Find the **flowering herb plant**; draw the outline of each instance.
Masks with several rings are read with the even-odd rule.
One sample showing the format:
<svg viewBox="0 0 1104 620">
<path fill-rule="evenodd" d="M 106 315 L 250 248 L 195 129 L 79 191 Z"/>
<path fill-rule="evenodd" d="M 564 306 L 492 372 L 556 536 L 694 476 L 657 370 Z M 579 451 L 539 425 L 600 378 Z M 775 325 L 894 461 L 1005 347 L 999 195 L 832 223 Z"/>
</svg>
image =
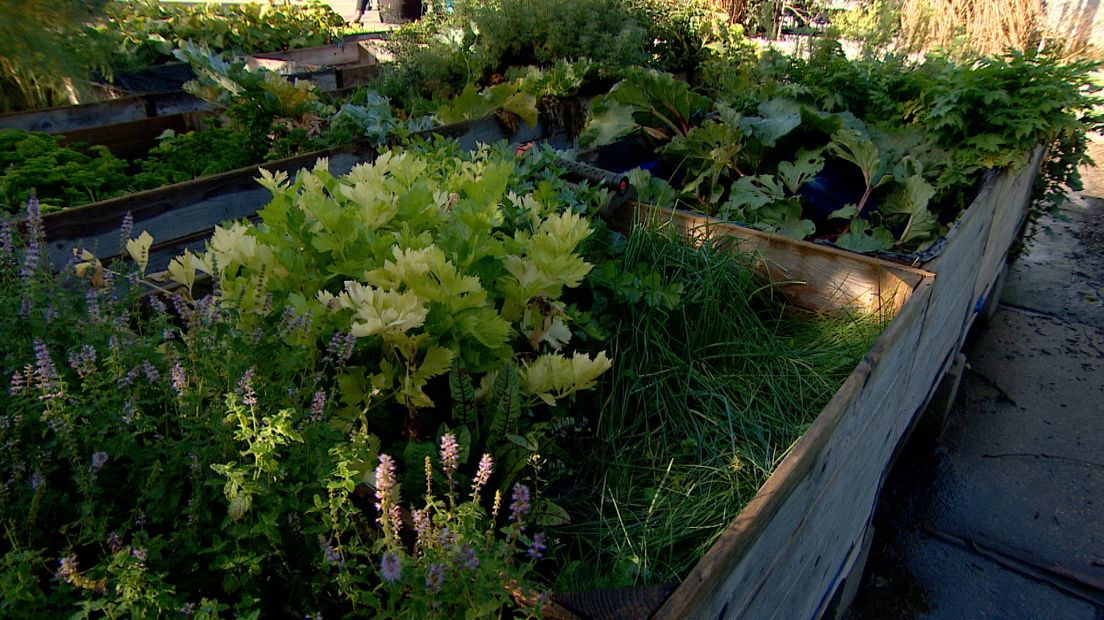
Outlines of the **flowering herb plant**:
<svg viewBox="0 0 1104 620">
<path fill-rule="evenodd" d="M 610 363 L 605 356 L 569 353 L 571 312 L 558 295 L 590 269 L 575 250 L 590 230 L 580 215 L 590 200 L 504 151 L 485 151 L 459 162 L 450 146 L 394 154 L 339 180 L 320 167 L 294 183 L 268 178 L 275 197 L 258 226 L 233 225 L 220 229 L 203 254 L 185 253 L 168 270 L 176 293 L 145 272 L 153 239 L 125 220 L 120 242 L 131 261 L 107 265 L 81 251 L 61 275 L 51 273 L 42 256 L 41 215 L 33 198 L 23 227 L 5 223 L 0 239 L 0 335 L 7 344 L 0 366 L 7 383 L 0 422 L 0 518 L 7 534 L 0 550 L 0 614 L 19 616 L 59 614 L 205 617 L 351 613 L 409 615 L 406 590 L 418 584 L 419 605 L 452 605 L 453 588 L 464 587 L 466 606 L 488 610 L 535 604 L 526 568 L 550 543 L 529 528 L 541 522 L 525 485 L 547 419 L 561 415 L 572 393 L 588 388 Z M 368 497 L 377 493 L 381 506 L 398 505 L 400 484 L 416 497 L 421 467 L 443 428 L 450 429 L 441 457 L 446 490 L 439 501 L 429 480 L 421 513 L 439 542 L 403 549 L 396 528 L 379 521 Z M 389 550 L 406 567 L 404 580 L 382 580 L 376 569 Z M 487 452 L 464 500 L 460 467 L 478 449 Z M 487 514 L 481 493 L 510 488 L 510 504 Z M 476 564 L 485 566 L 474 586 L 440 565 Z M 390 487 L 378 463 L 397 462 L 407 476 Z M 442 406 L 454 394 L 462 395 L 454 417 Z M 471 549 L 453 546 L 446 527 Z M 214 287 L 201 294 L 203 271 Z M 495 543 L 496 520 L 506 524 Z"/>
</svg>

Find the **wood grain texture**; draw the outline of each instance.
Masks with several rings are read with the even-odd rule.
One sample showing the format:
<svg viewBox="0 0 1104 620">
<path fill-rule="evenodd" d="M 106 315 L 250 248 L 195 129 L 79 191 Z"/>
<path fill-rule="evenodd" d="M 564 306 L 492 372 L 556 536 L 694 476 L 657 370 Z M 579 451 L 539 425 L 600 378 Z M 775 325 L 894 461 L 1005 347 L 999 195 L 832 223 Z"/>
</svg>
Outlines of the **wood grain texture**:
<svg viewBox="0 0 1104 620">
<path fill-rule="evenodd" d="M 295 49 L 284 51 L 258 53 L 251 55 L 250 59 L 266 59 L 281 60 L 286 62 L 309 66 L 323 66 L 330 67 L 339 65 L 358 64 L 377 64 L 378 60 L 368 47 L 369 43 L 364 41 L 342 41 L 333 44 Z"/>
<path fill-rule="evenodd" d="M 30 111 L 0 114 L 0 129 L 20 129 L 28 131 L 42 131 L 50 133 L 60 133 L 119 123 L 124 123 L 163 115 L 210 110 L 211 105 L 186 93 L 176 92 L 158 93 L 130 96 L 101 102 Z"/>
<path fill-rule="evenodd" d="M 1021 168 L 1002 172 L 993 182 L 994 186 L 992 197 L 995 207 L 990 232 L 987 239 L 982 261 L 979 266 L 979 276 L 975 290 L 975 297 L 980 297 L 988 292 L 990 287 L 1005 264 L 1005 258 L 1023 226 L 1031 201 L 1034 185 L 1034 180 L 1040 168 L 1045 151 L 1044 147 L 1038 147 Z"/>
<path fill-rule="evenodd" d="M 695 241 L 719 237 L 731 239 L 737 250 L 756 256 L 755 270 L 762 276 L 776 285 L 792 303 L 804 309 L 831 312 L 847 309 L 857 309 L 877 313 L 890 312 L 904 306 L 916 285 L 930 273 L 841 250 L 753 230 L 703 215 L 628 202 L 625 207 L 612 214 L 611 225 L 623 231 L 643 221 L 662 226 L 672 226 Z"/>
<path fill-rule="evenodd" d="M 61 133 L 187 112 L 210 110 L 214 106 L 181 91 L 120 97 L 100 102 L 38 110 L 0 114 L 0 129 L 17 129 Z M 378 71 L 378 60 L 362 40 L 288 51 L 258 54 L 246 58 L 247 66 L 273 69 L 301 67 L 288 78 L 312 81 L 319 89 L 327 92 L 367 83 Z"/>
<path fill-rule="evenodd" d="M 592 620 L 621 620 L 627 618 L 645 618 L 651 615 L 677 587 L 671 584 L 627 588 L 607 589 L 584 592 L 556 593 L 551 597 L 562 609 L 577 617 Z"/>
<path fill-rule="evenodd" d="M 134 219 L 133 236 L 147 230 L 160 245 L 179 239 L 187 240 L 198 234 L 207 234 L 220 222 L 252 216 L 271 199 L 270 193 L 256 182 L 261 167 L 271 171 L 283 170 L 292 176 L 300 169 L 312 167 L 320 157 L 327 157 L 332 174 L 345 174 L 356 163 L 374 158 L 374 151 L 367 149 L 330 149 L 233 171 L 46 215 L 43 219 L 49 257 L 57 268 L 67 263 L 73 247 L 84 247 L 103 259 L 117 256 L 120 251 L 119 226 L 128 211 Z M 159 269 L 165 267 L 153 261 L 159 254 L 151 258 L 150 269 Z"/>
<path fill-rule="evenodd" d="M 159 136 L 170 130 L 179 133 L 201 130 L 205 127 L 205 119 L 210 118 L 211 112 L 185 112 L 101 126 L 64 131 L 59 133 L 67 143 L 78 143 L 104 146 L 116 156 L 125 159 L 135 159 L 145 157 L 153 147 L 157 146 Z"/>
</svg>

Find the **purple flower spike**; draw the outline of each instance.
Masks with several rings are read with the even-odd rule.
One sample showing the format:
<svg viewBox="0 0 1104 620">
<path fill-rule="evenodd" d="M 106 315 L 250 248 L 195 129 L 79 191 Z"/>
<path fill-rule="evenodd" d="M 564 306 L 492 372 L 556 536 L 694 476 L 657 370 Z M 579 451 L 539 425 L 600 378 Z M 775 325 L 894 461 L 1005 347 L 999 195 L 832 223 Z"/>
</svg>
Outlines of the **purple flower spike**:
<svg viewBox="0 0 1104 620">
<path fill-rule="evenodd" d="M 400 510 L 398 506 L 395 467 L 393 459 L 388 454 L 380 454 L 375 476 L 377 502 L 376 507 L 379 512 L 378 522 L 384 529 L 385 536 L 390 540 L 397 539 L 402 526 Z"/>
<path fill-rule="evenodd" d="M 451 480 L 458 466 L 459 448 L 455 435 L 450 433 L 442 436 L 440 443 L 440 455 L 444 471 L 447 477 Z"/>
<path fill-rule="evenodd" d="M 323 417 L 327 398 L 325 391 L 316 391 L 313 396 L 312 401 L 310 419 L 313 421 L 320 421 Z"/>
<path fill-rule="evenodd" d="M 465 570 L 474 571 L 478 569 L 480 565 L 480 560 L 473 549 L 465 544 L 461 550 L 458 560 L 460 567 Z"/>
<path fill-rule="evenodd" d="M 533 536 L 531 543 L 527 552 L 530 557 L 534 559 L 541 559 L 547 548 L 547 541 L 546 536 L 542 533 L 538 533 Z"/>
<path fill-rule="evenodd" d="M 170 369 L 170 375 L 172 386 L 177 395 L 182 395 L 187 385 L 187 382 L 184 370 L 180 363 L 177 360 Z"/>
<path fill-rule="evenodd" d="M 36 358 L 34 375 L 36 386 L 44 393 L 40 396 L 44 400 L 49 400 L 61 396 L 61 387 L 56 369 L 51 359 L 46 345 L 41 340 L 34 340 L 33 346 Z"/>
<path fill-rule="evenodd" d="M 493 463 L 490 455 L 486 453 L 481 458 L 478 467 L 472 486 L 471 497 L 473 501 L 477 501 L 479 492 L 488 482 L 493 470 Z"/>
<path fill-rule="evenodd" d="M 319 536 L 319 541 L 323 554 L 324 561 L 331 566 L 337 566 L 339 569 L 343 564 L 343 559 L 340 554 L 334 546 L 331 541 Z"/>
<path fill-rule="evenodd" d="M 131 237 L 133 230 L 134 220 L 132 212 L 128 211 L 124 216 L 120 227 L 121 245 L 125 248 L 126 243 Z"/>
<path fill-rule="evenodd" d="M 12 225 L 7 219 L 0 221 L 0 263 L 7 263 L 14 255 L 15 248 Z"/>
<path fill-rule="evenodd" d="M 516 523 L 523 529 L 523 520 L 530 508 L 530 493 L 528 488 L 524 485 L 518 483 L 514 485 L 512 496 L 512 502 L 510 506 L 511 512 L 511 520 Z"/>
<path fill-rule="evenodd" d="M 59 559 L 59 568 L 57 572 L 57 577 L 67 583 L 74 584 L 74 579 L 78 574 L 78 563 L 75 554 Z"/>
<path fill-rule="evenodd" d="M 436 595 L 440 592 L 445 580 L 445 564 L 436 563 L 430 565 L 425 581 L 426 591 Z"/>
<path fill-rule="evenodd" d="M 258 403 L 255 392 L 253 388 L 252 383 L 256 371 L 255 367 L 251 367 L 244 373 L 239 382 L 238 387 L 239 394 L 241 394 L 243 402 L 246 406 L 252 407 L 256 407 Z"/>
<path fill-rule="evenodd" d="M 401 560 L 398 555 L 393 552 L 389 551 L 384 553 L 381 559 L 380 570 L 381 578 L 388 583 L 396 583 L 401 577 Z"/>
<path fill-rule="evenodd" d="M 26 225 L 27 229 L 27 246 L 23 264 L 19 276 L 25 280 L 30 278 L 37 271 L 41 255 L 41 244 L 44 234 L 39 202 L 33 194 L 28 200 Z"/>
</svg>

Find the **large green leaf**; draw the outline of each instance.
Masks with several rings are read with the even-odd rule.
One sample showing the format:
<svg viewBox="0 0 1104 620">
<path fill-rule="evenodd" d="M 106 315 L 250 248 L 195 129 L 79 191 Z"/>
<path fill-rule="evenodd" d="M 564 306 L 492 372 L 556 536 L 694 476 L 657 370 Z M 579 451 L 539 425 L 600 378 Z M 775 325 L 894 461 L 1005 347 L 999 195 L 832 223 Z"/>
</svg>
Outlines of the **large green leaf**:
<svg viewBox="0 0 1104 620">
<path fill-rule="evenodd" d="M 802 106 L 791 100 L 779 98 L 775 98 L 760 104 L 757 110 L 760 116 L 745 116 L 742 120 L 743 125 L 750 134 L 766 147 L 774 147 L 778 140 L 796 129 L 802 123 Z"/>
<path fill-rule="evenodd" d="M 870 228 L 866 220 L 858 219 L 853 222 L 849 231 L 839 236 L 836 240 L 836 245 L 855 252 L 868 252 L 891 249 L 895 241 L 893 234 L 889 231 L 881 227 Z"/>
</svg>

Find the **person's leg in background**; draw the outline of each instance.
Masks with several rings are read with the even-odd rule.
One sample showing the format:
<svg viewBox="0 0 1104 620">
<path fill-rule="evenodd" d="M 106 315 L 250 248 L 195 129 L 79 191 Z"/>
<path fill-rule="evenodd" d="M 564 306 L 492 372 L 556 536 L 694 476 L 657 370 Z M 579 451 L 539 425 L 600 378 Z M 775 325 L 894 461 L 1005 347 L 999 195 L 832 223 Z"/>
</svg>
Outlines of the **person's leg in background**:
<svg viewBox="0 0 1104 620">
<path fill-rule="evenodd" d="M 365 10 L 372 10 L 368 0 L 357 0 L 356 9 L 353 20 L 353 23 L 361 23 Z"/>
</svg>

